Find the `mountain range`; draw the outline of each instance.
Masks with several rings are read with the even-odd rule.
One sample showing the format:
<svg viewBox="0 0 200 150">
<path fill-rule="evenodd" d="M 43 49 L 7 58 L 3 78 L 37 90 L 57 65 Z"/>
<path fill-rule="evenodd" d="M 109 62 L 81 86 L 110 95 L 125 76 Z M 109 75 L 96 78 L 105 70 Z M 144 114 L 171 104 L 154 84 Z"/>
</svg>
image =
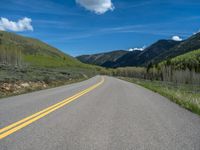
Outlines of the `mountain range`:
<svg viewBox="0 0 200 150">
<path fill-rule="evenodd" d="M 200 33 L 196 33 L 198 34 L 193 35 L 187 39 L 182 41 L 166 40 L 160 40 L 154 43 L 142 51 L 138 50 L 130 51 L 120 50 L 104 53 L 95 54 L 91 55 L 86 55 L 78 56 L 77 59 L 84 63 L 99 65 L 104 67 L 113 68 L 119 67 L 134 66 L 147 66 L 151 63 L 155 64 L 160 62 L 177 56 L 200 48 Z"/>
<path fill-rule="evenodd" d="M 195 34 L 187 39 L 182 41 L 166 40 L 159 40 L 143 50 L 136 50 L 132 51 L 122 50 L 118 50 L 109 52 L 90 55 L 83 55 L 76 58 L 64 53 L 57 49 L 39 40 L 31 38 L 18 35 L 17 34 L 3 31 L 0 31 L 0 64 L 18 65 L 25 66 L 57 68 L 67 68 L 71 67 L 82 68 L 94 68 L 88 64 L 92 64 L 110 68 L 124 67 L 129 66 L 147 66 L 151 63 L 156 64 L 160 62 L 186 53 L 200 48 L 200 33 Z"/>
</svg>

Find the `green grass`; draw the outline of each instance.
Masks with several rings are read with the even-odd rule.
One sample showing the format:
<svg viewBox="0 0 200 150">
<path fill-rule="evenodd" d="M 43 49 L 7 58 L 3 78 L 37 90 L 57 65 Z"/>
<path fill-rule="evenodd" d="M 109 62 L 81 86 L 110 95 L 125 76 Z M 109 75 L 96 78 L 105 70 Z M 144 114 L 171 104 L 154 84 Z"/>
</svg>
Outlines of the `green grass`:
<svg viewBox="0 0 200 150">
<path fill-rule="evenodd" d="M 171 83 L 167 83 L 159 81 L 152 81 L 139 79 L 133 78 L 129 78 L 121 77 L 119 78 L 136 84 L 140 85 L 144 87 L 160 94 L 168 98 L 172 101 L 189 110 L 192 112 L 193 112 L 200 115 L 200 87 L 196 85 L 186 85 L 184 84 L 178 85 Z"/>
<path fill-rule="evenodd" d="M 94 69 L 95 67 L 88 65 L 82 63 L 75 58 L 74 58 L 51 46 L 41 41 L 27 37 L 24 37 L 13 33 L 2 31 L 0 31 L 0 64 L 3 64 L 16 66 L 16 64 L 20 64 L 20 66 L 25 66 L 45 68 L 45 67 L 52 68 L 66 68 L 70 66 L 71 67 L 79 67 L 83 68 Z"/>
<path fill-rule="evenodd" d="M 29 63 L 34 66 L 41 67 L 62 67 L 71 66 L 75 65 L 73 61 L 73 65 L 71 61 L 66 61 L 56 57 L 52 57 L 39 55 L 33 56 L 35 55 L 27 55 L 25 56 L 24 57 L 25 62 Z"/>
</svg>

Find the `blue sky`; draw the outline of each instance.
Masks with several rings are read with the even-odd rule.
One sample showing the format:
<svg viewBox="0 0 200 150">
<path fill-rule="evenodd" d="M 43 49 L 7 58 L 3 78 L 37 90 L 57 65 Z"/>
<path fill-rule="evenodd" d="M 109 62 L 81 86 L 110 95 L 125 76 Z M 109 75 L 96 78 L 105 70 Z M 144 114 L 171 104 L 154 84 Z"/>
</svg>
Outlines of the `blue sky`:
<svg viewBox="0 0 200 150">
<path fill-rule="evenodd" d="M 69 54 L 75 56 L 83 54 L 89 54 L 120 49 L 126 49 L 147 46 L 160 39 L 171 39 L 174 35 L 184 39 L 199 31 L 200 27 L 200 0 L 37 0 L 0 0 L 0 15 L 1 19 L 0 24 L 0 29 L 15 32 L 19 34 L 40 39 Z"/>
</svg>

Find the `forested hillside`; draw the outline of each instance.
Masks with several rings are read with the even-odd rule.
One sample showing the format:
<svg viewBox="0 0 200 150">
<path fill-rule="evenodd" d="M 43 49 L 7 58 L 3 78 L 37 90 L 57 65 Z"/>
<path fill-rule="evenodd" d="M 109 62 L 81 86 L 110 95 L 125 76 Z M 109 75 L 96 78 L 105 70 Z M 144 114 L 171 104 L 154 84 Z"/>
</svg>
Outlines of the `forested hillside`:
<svg viewBox="0 0 200 150">
<path fill-rule="evenodd" d="M 189 84 L 200 85 L 200 50 L 195 50 L 185 54 L 169 59 L 158 64 L 149 64 L 148 67 L 123 67 L 117 68 L 112 70 L 112 75 L 116 76 L 131 77 L 152 80 L 157 80 L 174 83 L 181 84 Z"/>
<path fill-rule="evenodd" d="M 162 80 L 167 81 L 178 83 L 185 83 L 196 84 L 200 84 L 200 50 L 194 50 L 196 51 L 189 52 L 187 53 L 176 57 L 160 63 L 159 64 L 154 66 L 153 68 L 155 68 L 157 72 L 161 74 L 161 76 Z"/>
</svg>

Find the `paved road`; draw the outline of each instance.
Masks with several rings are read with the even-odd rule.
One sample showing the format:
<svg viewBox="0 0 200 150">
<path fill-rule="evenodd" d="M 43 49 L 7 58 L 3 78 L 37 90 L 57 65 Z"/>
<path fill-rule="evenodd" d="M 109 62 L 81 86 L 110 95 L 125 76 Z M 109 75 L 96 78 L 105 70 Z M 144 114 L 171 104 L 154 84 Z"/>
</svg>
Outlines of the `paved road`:
<svg viewBox="0 0 200 150">
<path fill-rule="evenodd" d="M 163 97 L 139 86 L 111 77 L 105 77 L 105 82 L 88 93 L 57 110 L 38 120 L 10 135 L 0 140 L 0 150 L 87 150 L 200 150 L 200 117 L 182 108 Z M 31 93 L 4 99 L 0 99 L 0 128 L 2 128 L 44 109 L 93 85 L 101 81 L 101 77 L 97 76 L 86 81 L 79 83 L 41 91 Z"/>
</svg>

